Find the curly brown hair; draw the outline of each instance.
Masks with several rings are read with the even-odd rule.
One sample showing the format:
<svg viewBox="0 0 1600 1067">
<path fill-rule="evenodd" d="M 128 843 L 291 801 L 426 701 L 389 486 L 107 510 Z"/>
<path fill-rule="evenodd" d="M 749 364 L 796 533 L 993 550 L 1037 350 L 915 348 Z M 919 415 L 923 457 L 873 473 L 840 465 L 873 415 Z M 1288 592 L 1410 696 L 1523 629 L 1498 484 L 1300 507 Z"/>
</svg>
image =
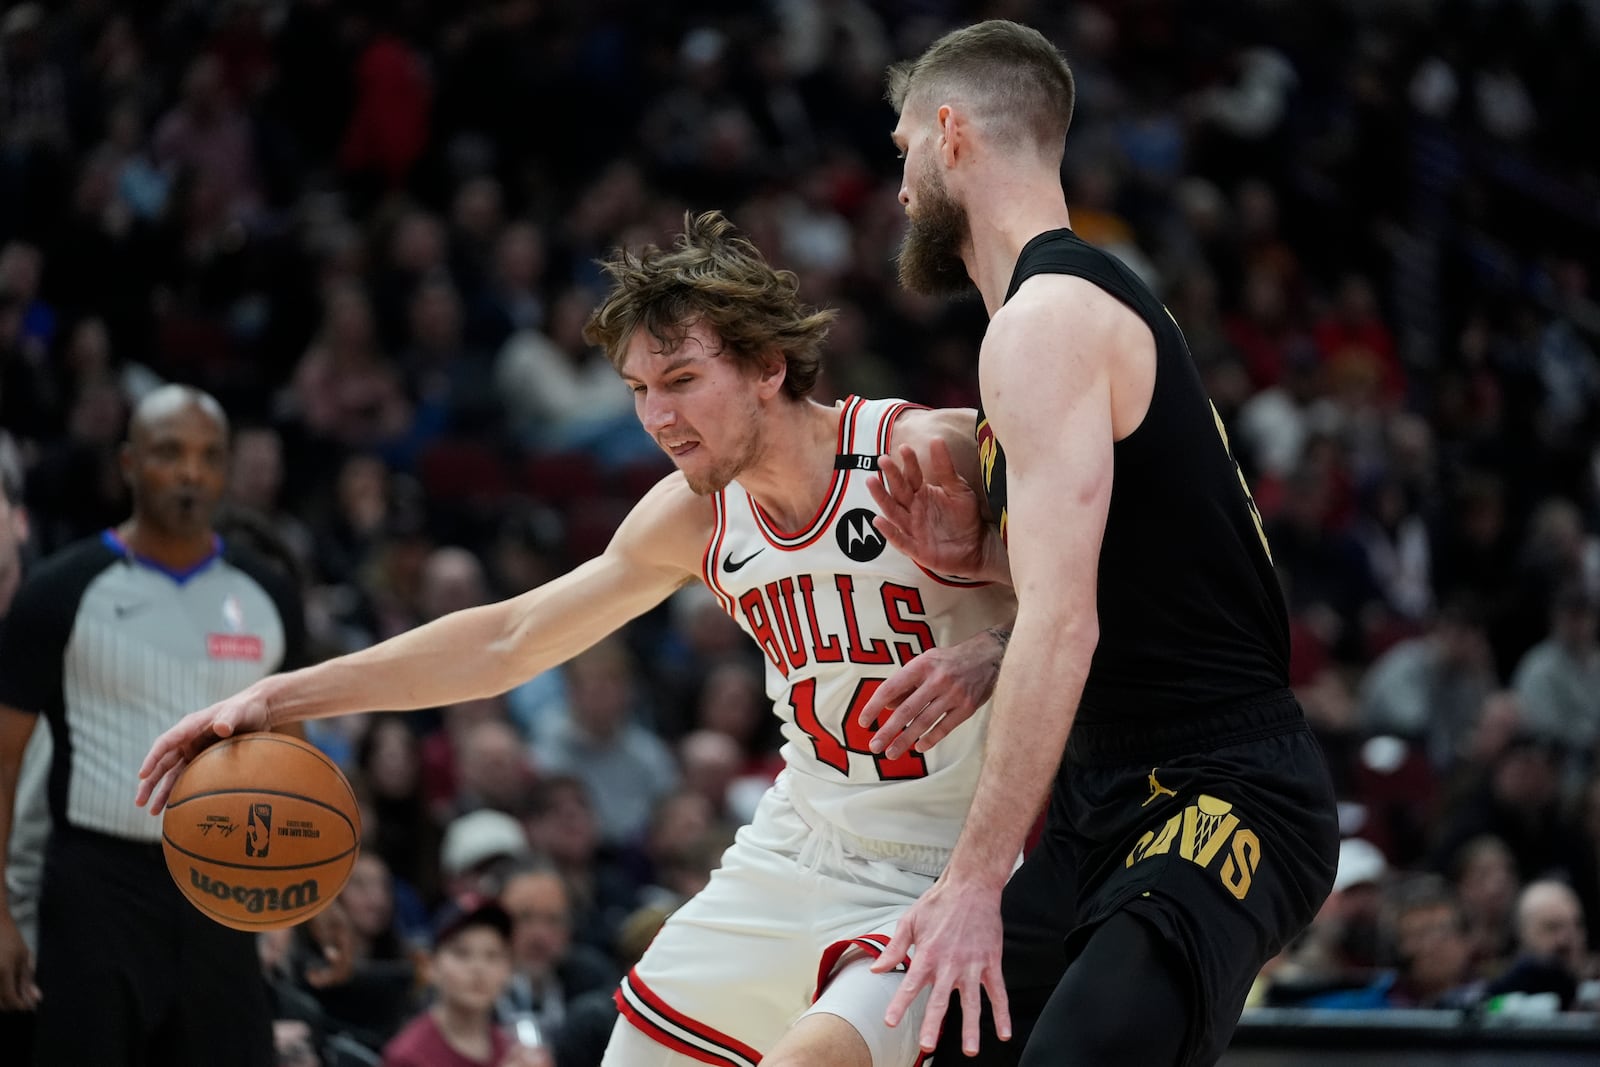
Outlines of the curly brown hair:
<svg viewBox="0 0 1600 1067">
<path fill-rule="evenodd" d="M 630 338 L 642 326 L 667 352 L 676 351 L 696 322 L 705 324 L 722 341 L 722 351 L 738 363 L 762 366 L 774 353 L 781 353 L 786 363 L 785 393 L 796 400 L 809 395 L 821 370 L 821 350 L 836 312 L 807 306 L 798 297 L 799 281 L 793 272 L 773 269 L 750 241 L 719 211 L 710 211 L 696 216 L 686 213 L 684 230 L 670 250 L 651 245 L 636 253 L 621 248 L 600 264 L 614 283 L 610 292 L 587 320 L 584 339 L 604 348 L 613 365 L 621 370 Z"/>
</svg>

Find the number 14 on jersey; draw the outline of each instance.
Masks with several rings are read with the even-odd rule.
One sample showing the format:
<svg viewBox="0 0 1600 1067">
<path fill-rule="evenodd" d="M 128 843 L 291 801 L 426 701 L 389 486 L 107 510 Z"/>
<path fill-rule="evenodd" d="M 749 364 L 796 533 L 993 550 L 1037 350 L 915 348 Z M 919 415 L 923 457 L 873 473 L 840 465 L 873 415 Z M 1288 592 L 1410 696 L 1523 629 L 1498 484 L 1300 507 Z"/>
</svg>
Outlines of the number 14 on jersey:
<svg viewBox="0 0 1600 1067">
<path fill-rule="evenodd" d="M 879 780 L 901 780 L 923 778 L 927 773 L 925 756 L 913 750 L 894 758 L 871 752 L 869 744 L 875 729 L 860 725 L 859 715 L 884 679 L 868 678 L 858 682 L 839 727 L 841 736 L 836 736 L 823 725 L 816 712 L 816 679 L 804 679 L 790 688 L 789 701 L 797 727 L 810 739 L 816 759 L 850 777 L 850 753 L 858 753 L 872 758 Z"/>
</svg>

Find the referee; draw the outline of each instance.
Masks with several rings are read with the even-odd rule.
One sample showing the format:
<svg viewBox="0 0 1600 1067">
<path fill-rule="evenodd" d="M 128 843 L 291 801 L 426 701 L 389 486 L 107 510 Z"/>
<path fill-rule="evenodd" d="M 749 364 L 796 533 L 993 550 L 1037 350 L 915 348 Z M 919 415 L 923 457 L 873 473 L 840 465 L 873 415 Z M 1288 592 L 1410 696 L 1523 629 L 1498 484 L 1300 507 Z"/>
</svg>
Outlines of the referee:
<svg viewBox="0 0 1600 1067">
<path fill-rule="evenodd" d="M 226 484 L 228 419 L 214 398 L 186 386 L 165 386 L 149 394 L 136 408 L 120 462 L 134 502 L 130 520 L 60 552 L 33 571 L 18 592 L 0 642 L 0 816 L 7 815 L 23 748 L 38 716 L 48 722 L 54 749 L 47 790 L 54 831 L 47 846 L 39 920 L 38 1003 L 35 1064 L 51 1067 L 114 1067 L 144 1065 L 269 1067 L 273 1053 L 267 994 L 251 935 L 219 926 L 186 902 L 167 873 L 159 844 L 160 824 L 133 805 L 139 761 L 157 736 L 193 708 L 206 706 L 299 659 L 303 643 L 302 607 L 293 585 L 262 561 L 221 543 L 213 520 Z M 0 818 L 0 856 L 4 856 L 10 818 Z"/>
</svg>

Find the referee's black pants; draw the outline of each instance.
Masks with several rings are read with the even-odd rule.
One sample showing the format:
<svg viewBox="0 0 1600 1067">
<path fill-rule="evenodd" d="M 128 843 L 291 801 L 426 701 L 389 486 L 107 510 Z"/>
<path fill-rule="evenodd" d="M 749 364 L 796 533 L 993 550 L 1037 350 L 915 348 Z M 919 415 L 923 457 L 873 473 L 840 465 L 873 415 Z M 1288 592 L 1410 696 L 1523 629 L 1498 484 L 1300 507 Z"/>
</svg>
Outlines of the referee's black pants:
<svg viewBox="0 0 1600 1067">
<path fill-rule="evenodd" d="M 274 1059 L 267 994 L 253 935 L 221 927 L 184 899 L 168 874 L 159 845 L 134 842 L 58 826 L 48 843 L 40 906 L 39 984 L 43 997 L 38 1011 L 34 1064 L 44 1067 L 271 1067 Z"/>
</svg>

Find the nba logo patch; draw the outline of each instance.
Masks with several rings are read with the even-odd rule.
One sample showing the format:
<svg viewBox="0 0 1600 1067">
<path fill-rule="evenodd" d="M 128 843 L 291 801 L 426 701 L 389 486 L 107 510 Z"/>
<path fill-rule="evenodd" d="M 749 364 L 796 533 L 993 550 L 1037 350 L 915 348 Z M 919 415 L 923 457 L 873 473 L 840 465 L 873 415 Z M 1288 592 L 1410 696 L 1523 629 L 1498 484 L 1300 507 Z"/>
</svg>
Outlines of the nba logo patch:
<svg viewBox="0 0 1600 1067">
<path fill-rule="evenodd" d="M 262 858 L 267 857 L 270 847 L 271 837 L 272 805 L 268 803 L 252 803 L 249 808 L 246 826 L 245 843 L 245 853 L 247 857 Z"/>
<path fill-rule="evenodd" d="M 223 602 L 221 613 L 225 625 L 230 633 L 241 633 L 244 628 L 244 620 L 242 608 L 236 596 L 229 594 Z"/>
</svg>

